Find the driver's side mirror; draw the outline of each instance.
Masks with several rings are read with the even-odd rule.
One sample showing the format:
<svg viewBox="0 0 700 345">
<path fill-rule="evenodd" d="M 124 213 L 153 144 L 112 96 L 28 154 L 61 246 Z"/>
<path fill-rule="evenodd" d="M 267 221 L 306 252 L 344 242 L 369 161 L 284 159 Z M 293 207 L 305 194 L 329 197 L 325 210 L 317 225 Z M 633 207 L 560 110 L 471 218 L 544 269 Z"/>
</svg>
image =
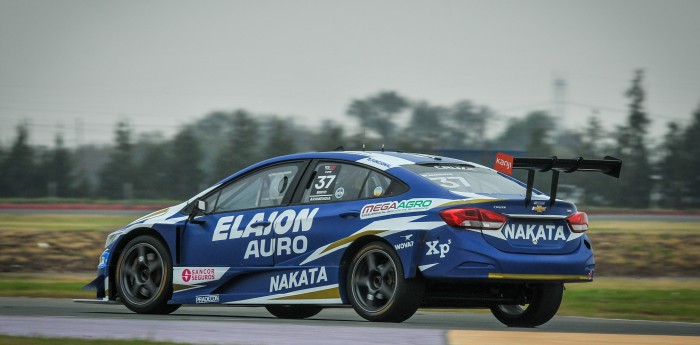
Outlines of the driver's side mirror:
<svg viewBox="0 0 700 345">
<path fill-rule="evenodd" d="M 207 205 L 206 201 L 202 200 L 197 200 L 195 203 L 193 210 L 190 213 L 188 218 L 188 222 L 194 224 L 198 224 L 200 225 L 205 223 L 205 221 L 203 220 L 196 220 L 195 217 L 202 214 L 206 213 Z"/>
<path fill-rule="evenodd" d="M 205 212 L 207 208 L 207 204 L 206 201 L 202 200 L 197 200 L 197 202 L 195 208 L 196 211 L 204 213 Z"/>
</svg>

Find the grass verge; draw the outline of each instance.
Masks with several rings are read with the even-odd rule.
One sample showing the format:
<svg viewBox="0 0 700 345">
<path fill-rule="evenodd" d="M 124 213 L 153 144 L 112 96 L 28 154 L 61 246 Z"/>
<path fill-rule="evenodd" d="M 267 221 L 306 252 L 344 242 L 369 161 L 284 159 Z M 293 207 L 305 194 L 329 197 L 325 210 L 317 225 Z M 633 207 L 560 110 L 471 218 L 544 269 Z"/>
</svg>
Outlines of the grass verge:
<svg viewBox="0 0 700 345">
<path fill-rule="evenodd" d="M 0 274 L 0 296 L 7 297 L 37 297 L 60 298 L 95 298 L 95 291 L 80 290 L 82 287 L 94 279 L 94 275 L 52 275 L 30 274 L 15 274 L 7 273 L 5 274 Z"/>
<path fill-rule="evenodd" d="M 651 221 L 590 221 L 590 234 L 605 233 L 615 233 L 654 234 L 670 236 L 675 235 L 695 235 L 700 234 L 700 222 L 673 222 Z"/>
<path fill-rule="evenodd" d="M 0 231 L 70 231 L 74 230 L 89 231 L 93 231 L 116 230 L 130 223 L 140 217 L 132 215 L 112 215 L 90 214 L 34 214 L 8 213 L 1 216 L 0 221 Z"/>
<path fill-rule="evenodd" d="M 667 279 L 607 278 L 599 278 L 592 283 L 574 284 L 568 284 L 558 315 L 567 315 L 646 320 L 696 322 L 700 322 L 700 279 Z"/>
</svg>

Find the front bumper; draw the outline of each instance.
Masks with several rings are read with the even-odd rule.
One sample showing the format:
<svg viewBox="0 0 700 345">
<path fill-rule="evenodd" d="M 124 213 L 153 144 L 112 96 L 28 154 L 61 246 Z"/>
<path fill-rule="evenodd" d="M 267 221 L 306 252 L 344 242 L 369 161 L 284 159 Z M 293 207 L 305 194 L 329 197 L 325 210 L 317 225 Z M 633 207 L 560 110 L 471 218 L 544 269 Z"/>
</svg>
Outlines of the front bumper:
<svg viewBox="0 0 700 345">
<path fill-rule="evenodd" d="M 96 290 L 96 301 L 110 301 L 109 288 L 110 280 L 109 282 L 108 261 L 110 253 L 107 248 L 100 257 L 100 262 L 97 268 L 97 274 L 96 278 L 89 283 L 82 287 L 83 290 Z M 82 300 L 79 302 L 83 302 Z"/>
</svg>

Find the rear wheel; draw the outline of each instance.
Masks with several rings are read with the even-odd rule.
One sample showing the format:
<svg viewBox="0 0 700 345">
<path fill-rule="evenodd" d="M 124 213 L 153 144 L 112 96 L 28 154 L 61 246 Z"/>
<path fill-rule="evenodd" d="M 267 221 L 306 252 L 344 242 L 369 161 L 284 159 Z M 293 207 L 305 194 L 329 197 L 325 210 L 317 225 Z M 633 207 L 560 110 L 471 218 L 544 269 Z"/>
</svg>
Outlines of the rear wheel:
<svg viewBox="0 0 700 345">
<path fill-rule="evenodd" d="M 273 315 L 279 318 L 286 319 L 303 319 L 311 317 L 317 315 L 323 308 L 318 306 L 308 305 L 268 305 L 264 307 Z"/>
<path fill-rule="evenodd" d="M 559 283 L 554 284 L 539 284 L 528 287 L 527 293 L 528 303 L 521 305 L 496 305 L 491 307 L 491 311 L 496 318 L 504 324 L 510 327 L 534 327 L 539 326 L 549 321 L 557 312 L 561 303 L 563 292 L 563 285 Z"/>
<path fill-rule="evenodd" d="M 399 258 L 392 247 L 383 242 L 374 242 L 365 246 L 356 254 L 349 267 L 347 281 L 347 291 L 350 302 L 357 313 L 364 318 L 371 321 L 392 322 L 401 322 L 411 317 L 417 310 L 422 300 L 425 288 L 424 282 L 421 278 L 404 279 L 404 272 Z"/>
<path fill-rule="evenodd" d="M 126 246 L 122 252 L 117 265 L 116 274 L 116 286 L 118 293 L 126 307 L 135 312 L 147 314 L 168 314 L 178 309 L 180 305 L 166 303 L 172 297 L 172 265 L 169 251 L 160 241 L 151 236 L 144 235 L 132 239 Z"/>
</svg>

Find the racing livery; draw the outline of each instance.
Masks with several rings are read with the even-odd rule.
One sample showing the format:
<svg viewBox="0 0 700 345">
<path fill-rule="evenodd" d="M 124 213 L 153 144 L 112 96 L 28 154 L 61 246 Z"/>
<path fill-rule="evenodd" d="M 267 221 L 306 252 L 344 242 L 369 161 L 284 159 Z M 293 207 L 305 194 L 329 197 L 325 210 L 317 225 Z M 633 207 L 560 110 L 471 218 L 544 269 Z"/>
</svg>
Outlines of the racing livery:
<svg viewBox="0 0 700 345">
<path fill-rule="evenodd" d="M 325 307 L 350 305 L 366 320 L 400 322 L 412 316 L 419 307 L 490 308 L 497 319 L 509 326 L 538 326 L 552 318 L 560 306 L 564 283 L 587 282 L 593 279 L 595 263 L 591 244 L 585 232 L 588 228 L 587 216 L 572 204 L 555 198 L 558 172 L 597 171 L 618 177 L 622 162 L 611 157 L 601 160 L 542 158 L 515 158 L 499 154 L 495 170 L 481 165 L 445 157 L 393 152 L 358 152 L 348 151 L 286 155 L 260 162 L 225 179 L 183 203 L 149 214 L 108 235 L 95 280 L 85 287 L 96 288 L 98 302 L 120 302 L 136 313 L 171 313 L 183 304 L 263 305 L 278 318 L 305 318 L 314 316 Z M 534 172 L 552 170 L 552 190 L 549 196 L 533 188 Z M 508 176 L 512 169 L 528 169 L 527 184 Z"/>
</svg>

